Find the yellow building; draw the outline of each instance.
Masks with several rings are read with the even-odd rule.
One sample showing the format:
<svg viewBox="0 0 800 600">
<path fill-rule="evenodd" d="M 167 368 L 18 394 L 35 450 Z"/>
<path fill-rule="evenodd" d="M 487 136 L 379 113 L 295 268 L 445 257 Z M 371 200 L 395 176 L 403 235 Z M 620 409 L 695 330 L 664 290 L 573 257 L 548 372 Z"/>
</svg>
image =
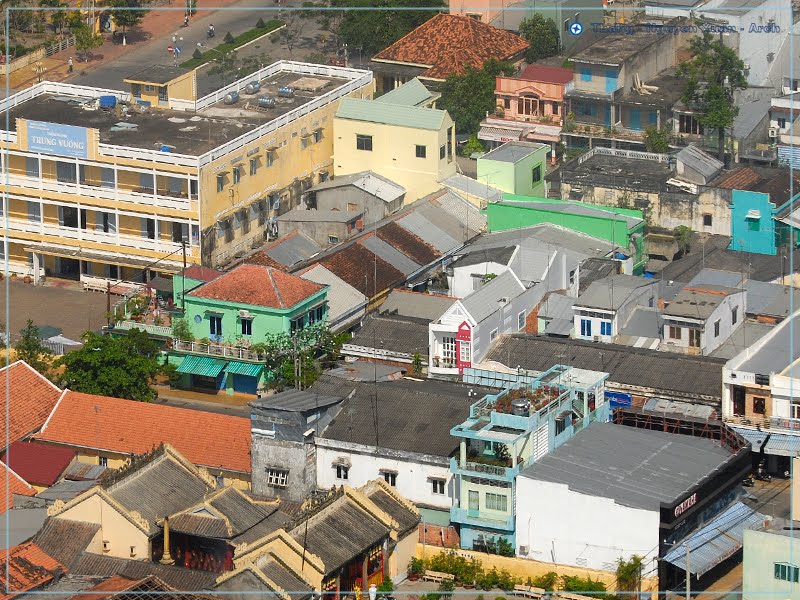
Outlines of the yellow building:
<svg viewBox="0 0 800 600">
<path fill-rule="evenodd" d="M 440 182 L 456 173 L 456 144 L 454 122 L 446 111 L 425 107 L 426 95 L 431 94 L 415 80 L 375 100 L 349 98 L 342 101 L 334 118 L 334 174 L 338 176 L 371 170 L 406 188 L 405 203 L 411 203 L 442 188 Z M 407 85 L 412 88 L 405 92 Z"/>
<path fill-rule="evenodd" d="M 11 272 L 36 278 L 42 274 L 74 278 L 102 287 L 106 281 L 146 281 L 145 271 L 171 273 L 183 267 L 182 240 L 186 240 L 186 262 L 218 267 L 261 243 L 272 218 L 297 206 L 303 191 L 332 172 L 332 119 L 342 97 L 368 98 L 373 94 L 372 74 L 367 71 L 281 61 L 199 99 L 194 73 L 177 67 L 154 66 L 128 78 L 129 93 L 46 81 L 1 101 L 8 112 L 7 150 L 0 161 L 8 186 L 2 210 L 8 221 L 6 246 Z M 246 87 L 256 81 L 259 89 Z"/>
</svg>

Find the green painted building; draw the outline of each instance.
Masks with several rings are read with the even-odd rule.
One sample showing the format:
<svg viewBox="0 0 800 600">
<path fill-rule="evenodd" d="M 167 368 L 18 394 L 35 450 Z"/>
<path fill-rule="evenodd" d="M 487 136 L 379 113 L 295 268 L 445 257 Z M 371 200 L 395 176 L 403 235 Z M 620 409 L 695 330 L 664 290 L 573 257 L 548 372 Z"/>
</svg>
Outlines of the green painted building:
<svg viewBox="0 0 800 600">
<path fill-rule="evenodd" d="M 487 209 L 488 231 L 493 232 L 511 230 L 545 223 L 550 224 L 611 242 L 620 248 L 616 258 L 629 257 L 631 266 L 623 268 L 625 273 L 637 275 L 642 274 L 647 258 L 643 244 L 645 224 L 642 212 L 638 210 L 604 206 L 525 195 L 504 194 L 502 201 L 488 204 Z"/>
<path fill-rule="evenodd" d="M 263 358 L 249 348 L 254 345 L 265 342 L 269 334 L 290 333 L 327 321 L 327 287 L 269 267 L 244 264 L 229 272 L 207 281 L 186 277 L 186 292 L 183 296 L 184 317 L 195 341 L 174 341 L 168 352 L 168 361 L 176 365 L 181 376 L 179 387 L 202 391 L 253 394 L 272 378 L 273 374 L 265 370 Z M 174 277 L 174 289 L 181 290 L 180 274 Z"/>
<path fill-rule="evenodd" d="M 800 541 L 788 530 L 762 531 L 744 530 L 743 541 L 743 569 L 742 600 L 757 600 L 771 594 L 780 599 L 800 600 Z"/>
<path fill-rule="evenodd" d="M 545 181 L 547 154 L 550 149 L 547 145 L 529 142 L 513 141 L 506 143 L 478 158 L 477 163 L 477 181 L 490 187 L 496 188 L 508 193 L 533 196 L 547 196 Z"/>
</svg>

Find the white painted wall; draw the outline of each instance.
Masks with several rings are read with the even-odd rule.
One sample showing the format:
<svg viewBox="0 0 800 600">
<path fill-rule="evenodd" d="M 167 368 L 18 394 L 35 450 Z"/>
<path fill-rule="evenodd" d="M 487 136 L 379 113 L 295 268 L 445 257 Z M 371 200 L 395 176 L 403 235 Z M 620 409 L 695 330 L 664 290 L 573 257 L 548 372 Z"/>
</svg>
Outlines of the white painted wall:
<svg viewBox="0 0 800 600">
<path fill-rule="evenodd" d="M 458 262 L 453 265 L 453 276 L 449 280 L 450 295 L 459 298 L 463 298 L 467 296 L 477 289 L 479 289 L 474 287 L 474 279 L 473 274 L 482 274 L 480 275 L 492 274 L 499 275 L 508 270 L 508 265 L 499 264 L 493 261 L 490 261 L 479 264 L 475 264 L 463 267 L 457 267 Z"/>
<path fill-rule="evenodd" d="M 645 575 L 655 567 L 653 558 L 657 556 L 659 540 L 659 512 L 632 508 L 617 504 L 611 499 L 572 492 L 566 485 L 535 480 L 520 475 L 517 480 L 516 546 L 528 546 L 529 551 L 526 557 L 534 560 L 614 571 L 618 558 L 628 559 L 635 553 L 645 558 Z"/>
<path fill-rule="evenodd" d="M 573 333 L 575 338 L 592 341 L 595 337 L 599 337 L 600 341 L 607 343 L 612 342 L 614 337 L 618 334 L 618 319 L 615 311 L 606 311 L 575 306 L 573 307 L 574 315 L 574 326 Z M 588 319 L 591 323 L 590 335 L 582 335 L 582 331 L 581 322 Z M 605 335 L 601 334 L 601 323 L 611 322 L 611 335 Z M 581 312 L 591 313 L 586 315 Z"/>
<path fill-rule="evenodd" d="M 344 484 L 354 487 L 359 487 L 381 476 L 381 469 L 397 470 L 396 488 L 400 494 L 416 504 L 449 510 L 452 504 L 454 480 L 449 469 L 449 458 L 395 451 L 367 446 L 317 438 L 316 468 L 317 474 L 317 483 L 320 488 L 327 489 Z M 351 464 L 347 480 L 336 480 L 336 469 L 331 465 L 340 458 L 347 458 Z M 445 479 L 445 493 L 441 495 L 433 493 L 431 478 Z"/>
</svg>

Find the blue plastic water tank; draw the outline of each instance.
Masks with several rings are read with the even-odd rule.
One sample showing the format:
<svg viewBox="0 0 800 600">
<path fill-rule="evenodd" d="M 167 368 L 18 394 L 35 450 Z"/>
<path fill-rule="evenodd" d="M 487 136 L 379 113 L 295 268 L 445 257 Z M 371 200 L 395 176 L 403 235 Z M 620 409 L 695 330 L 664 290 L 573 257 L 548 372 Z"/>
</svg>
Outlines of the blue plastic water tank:
<svg viewBox="0 0 800 600">
<path fill-rule="evenodd" d="M 170 146 L 164 145 L 162 145 L 160 149 L 160 151 L 165 152 L 170 152 Z"/>
<path fill-rule="evenodd" d="M 115 96 L 111 95 L 104 96 L 99 96 L 99 106 L 102 108 L 115 108 L 117 100 Z"/>
</svg>

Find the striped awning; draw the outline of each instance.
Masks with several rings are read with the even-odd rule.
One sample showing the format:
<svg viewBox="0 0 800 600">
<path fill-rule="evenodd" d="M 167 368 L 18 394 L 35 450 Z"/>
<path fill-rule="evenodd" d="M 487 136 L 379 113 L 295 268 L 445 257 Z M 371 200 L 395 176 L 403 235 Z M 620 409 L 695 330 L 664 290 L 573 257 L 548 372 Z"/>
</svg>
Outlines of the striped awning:
<svg viewBox="0 0 800 600">
<path fill-rule="evenodd" d="M 477 137 L 482 140 L 499 142 L 516 141 L 520 140 L 522 133 L 522 129 L 488 126 L 485 125 L 481 127 Z"/>
<path fill-rule="evenodd" d="M 235 361 L 228 362 L 225 372 L 234 374 L 252 377 L 259 377 L 265 365 L 259 364 L 247 363 Z"/>
<path fill-rule="evenodd" d="M 224 369 L 227 363 L 225 361 L 210 357 L 204 356 L 197 356 L 191 355 L 186 357 L 177 369 L 177 372 L 216 378 Z"/>
</svg>

